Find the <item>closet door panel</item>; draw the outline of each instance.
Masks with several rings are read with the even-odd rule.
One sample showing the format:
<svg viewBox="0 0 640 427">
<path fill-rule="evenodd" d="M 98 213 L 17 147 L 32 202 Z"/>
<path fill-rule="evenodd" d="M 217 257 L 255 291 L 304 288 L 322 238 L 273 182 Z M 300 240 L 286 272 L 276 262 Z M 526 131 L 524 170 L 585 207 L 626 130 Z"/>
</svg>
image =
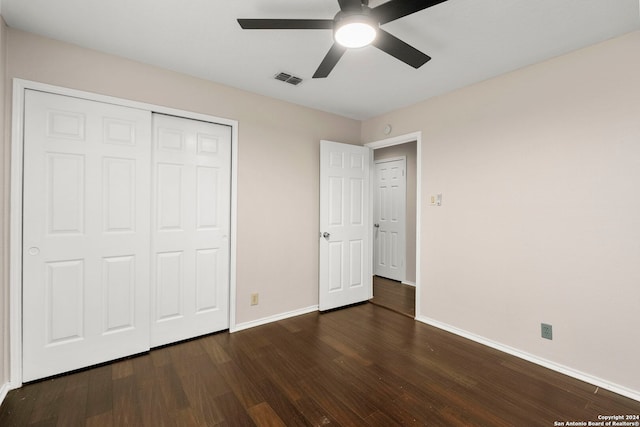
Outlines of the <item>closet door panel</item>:
<svg viewBox="0 0 640 427">
<path fill-rule="evenodd" d="M 153 115 L 154 158 L 153 162 L 154 178 L 152 229 L 152 254 L 151 309 L 151 346 L 157 346 L 229 328 L 229 267 L 231 128 L 227 126 L 158 114 Z"/>
<path fill-rule="evenodd" d="M 150 183 L 151 112 L 36 91 L 27 90 L 25 96 L 24 136 L 23 279 L 23 381 L 30 381 L 149 350 Z"/>
</svg>

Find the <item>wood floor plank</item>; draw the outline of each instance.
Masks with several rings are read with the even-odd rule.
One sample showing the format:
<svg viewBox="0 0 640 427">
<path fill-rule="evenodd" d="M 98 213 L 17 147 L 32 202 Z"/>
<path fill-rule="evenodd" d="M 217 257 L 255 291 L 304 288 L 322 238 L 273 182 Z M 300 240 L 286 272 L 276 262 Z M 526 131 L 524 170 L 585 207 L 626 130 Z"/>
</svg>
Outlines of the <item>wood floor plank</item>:
<svg viewBox="0 0 640 427">
<path fill-rule="evenodd" d="M 217 368 L 218 367 L 210 367 L 205 370 L 199 372 L 198 381 L 203 383 L 205 387 L 208 394 L 213 397 L 216 397 L 229 392 L 233 392 L 232 388 L 225 380 L 223 376 Z M 203 375 L 203 372 L 207 374 Z"/>
<path fill-rule="evenodd" d="M 361 355 L 365 352 L 350 345 L 342 341 L 334 336 L 327 334 L 320 339 L 324 342 L 343 355 L 348 356 L 362 365 L 367 366 L 372 364 L 371 360 Z"/>
<path fill-rule="evenodd" d="M 415 317 L 415 286 L 405 285 L 400 282 L 378 276 L 373 276 L 373 297 L 370 302 L 379 306 L 383 307 L 412 318 Z"/>
<path fill-rule="evenodd" d="M 147 405 L 142 405 L 140 399 L 148 395 L 143 392 L 137 392 L 135 377 L 131 375 L 123 378 L 119 378 L 113 381 L 113 421 L 114 425 L 122 426 L 133 425 L 143 425 L 141 413 L 145 411 L 153 410 L 154 408 L 149 409 Z"/>
<path fill-rule="evenodd" d="M 57 425 L 66 426 L 84 425 L 87 417 L 86 408 L 88 393 L 88 381 L 89 371 L 84 371 L 69 377 L 66 388 L 61 398 L 61 402 L 57 417 Z"/>
<path fill-rule="evenodd" d="M 122 359 L 111 364 L 112 368 L 112 380 L 115 380 L 127 377 L 133 375 L 134 372 L 133 367 L 133 363 L 131 359 Z"/>
<path fill-rule="evenodd" d="M 358 402 L 354 404 L 353 400 L 347 401 L 343 401 L 344 395 L 344 390 L 337 394 L 335 388 L 327 389 L 326 384 L 318 384 L 315 380 L 305 379 L 300 381 L 300 386 L 307 396 L 311 398 L 325 417 L 336 420 L 334 422 L 340 425 L 358 425 L 363 423 L 363 416 L 354 411 L 359 410 L 365 416 L 370 416 L 374 411 L 363 409 Z"/>
<path fill-rule="evenodd" d="M 249 415 L 258 427 L 286 427 L 287 425 L 276 413 L 267 402 L 263 402 L 248 409 Z"/>
<path fill-rule="evenodd" d="M 30 418 L 33 411 L 39 390 L 40 383 L 26 385 L 19 389 L 10 391 L 5 398 L 0 409 L 0 426 L 15 427 L 20 427 L 27 426 L 31 424 Z"/>
<path fill-rule="evenodd" d="M 393 427 L 394 426 L 400 426 L 403 425 L 395 421 L 382 412 L 378 410 L 372 414 L 364 420 L 367 425 L 376 427 L 381 426 Z"/>
<path fill-rule="evenodd" d="M 265 347 L 261 347 L 252 354 L 246 350 L 242 350 L 236 346 L 233 346 L 227 350 L 230 357 L 233 361 L 218 365 L 219 366 L 226 366 L 232 364 L 247 377 L 251 378 L 253 382 L 258 382 L 265 378 L 266 374 L 264 370 L 260 369 L 259 364 L 256 362 L 261 359 L 263 354 L 267 351 Z"/>
<path fill-rule="evenodd" d="M 165 410 L 172 412 L 177 412 L 186 408 L 190 405 L 175 368 L 175 363 L 164 367 L 158 368 L 155 374 L 157 379 L 155 388 L 156 386 L 161 391 Z"/>
<path fill-rule="evenodd" d="M 154 367 L 159 367 L 164 366 L 171 363 L 172 359 L 169 348 L 165 347 L 160 347 L 162 348 L 157 348 L 153 351 L 149 353 L 150 359 L 151 357 L 151 362 Z"/>
<path fill-rule="evenodd" d="M 109 427 L 114 425 L 113 420 L 113 415 L 112 410 L 108 412 L 102 413 L 98 415 L 92 416 L 86 419 L 85 427 Z"/>
<path fill-rule="evenodd" d="M 208 386 L 208 379 L 209 375 L 195 374 L 180 377 L 183 389 L 189 402 L 189 408 L 192 410 L 194 418 L 198 421 L 198 425 L 213 425 L 218 424 L 224 421 L 224 417 L 215 403 L 215 397 L 220 396 L 226 392 L 230 392 L 230 388 L 226 388 L 221 392 L 211 392 Z"/>
<path fill-rule="evenodd" d="M 226 426 L 283 425 L 295 427 L 322 425 L 366 426 L 420 425 L 439 426 L 551 426 L 556 421 L 596 421 L 599 414 L 640 414 L 640 402 L 635 401 L 413 320 L 372 304 L 364 304 L 326 313 L 311 313 L 232 334 L 224 332 L 155 349 L 149 353 L 30 384 L 9 392 L 0 408 L 0 427 L 66 426 Z"/>
<path fill-rule="evenodd" d="M 278 386 L 291 401 L 296 401 L 302 397 L 301 391 L 298 385 L 299 379 L 304 376 L 304 372 L 300 373 L 296 371 L 290 363 L 290 359 L 283 356 L 274 348 L 271 353 L 256 361 L 257 365 L 262 369 L 271 381 Z"/>
<path fill-rule="evenodd" d="M 198 420 L 193 410 L 188 408 L 186 409 L 180 410 L 175 413 L 172 420 L 175 427 L 204 427 L 208 425 L 208 423 Z"/>
<path fill-rule="evenodd" d="M 51 419 L 57 422 L 57 417 L 60 405 L 63 400 L 63 395 L 66 388 L 66 377 L 56 377 L 58 378 L 49 379 L 37 384 L 39 391 L 37 395 L 37 403 L 34 407 L 30 417 L 29 424 L 35 424 L 42 421 Z"/>
<path fill-rule="evenodd" d="M 89 378 L 87 394 L 87 403 L 86 416 L 89 418 L 106 413 L 111 413 L 113 406 L 112 398 L 113 394 L 112 387 L 113 387 L 112 378 L 112 365 L 105 365 L 93 369 L 89 371 Z"/>
<path fill-rule="evenodd" d="M 332 414 L 342 411 L 342 407 L 348 408 L 349 412 L 357 415 L 359 419 L 363 419 L 375 412 L 377 408 L 367 395 L 361 394 L 356 384 L 351 381 L 351 378 L 342 378 L 337 374 L 337 370 L 333 371 L 328 367 L 332 364 L 328 363 L 322 369 L 318 369 L 318 374 L 301 382 L 303 389 L 326 409 L 330 410 Z M 336 383 L 340 383 L 342 387 L 335 387 Z"/>
<path fill-rule="evenodd" d="M 138 420 L 139 425 L 144 426 L 164 426 L 171 425 L 172 411 L 176 408 L 169 408 L 165 406 L 163 393 L 161 389 L 154 386 L 138 389 L 137 398 L 133 403 L 137 406 L 127 407 L 125 412 L 122 408 L 114 407 L 114 411 L 118 416 L 115 420 L 115 424 L 125 425 L 130 420 Z"/>
<path fill-rule="evenodd" d="M 56 427 L 61 425 L 63 425 L 58 423 L 57 418 L 53 418 L 51 419 L 43 420 L 29 426 L 32 427 Z"/>
<path fill-rule="evenodd" d="M 217 365 L 217 367 L 225 381 L 229 386 L 238 400 L 245 409 L 266 401 L 250 378 L 245 375 L 243 371 L 232 361 Z"/>
<path fill-rule="evenodd" d="M 288 427 L 300 427 L 308 425 L 303 416 L 298 410 L 291 399 L 280 389 L 276 383 L 269 379 L 266 379 L 256 384 L 259 390 L 266 399 L 266 401 L 281 420 L 285 420 Z"/>
<path fill-rule="evenodd" d="M 336 426 L 340 425 L 329 412 L 324 409 L 310 397 L 303 397 L 295 402 L 296 407 L 305 418 L 311 426 Z"/>
<path fill-rule="evenodd" d="M 203 348 L 211 360 L 215 363 L 224 363 L 231 360 L 231 359 L 224 349 L 213 336 L 209 336 L 201 338 L 200 342 Z"/>
<path fill-rule="evenodd" d="M 275 324 L 266 324 L 261 330 L 249 329 L 241 331 L 242 339 L 235 339 L 235 333 L 228 342 L 227 348 L 229 352 L 233 351 L 237 351 L 241 352 L 249 357 L 259 357 L 262 348 L 273 345 L 273 340 L 275 339 L 282 328 Z M 228 355 L 233 359 L 233 353 Z"/>
<path fill-rule="evenodd" d="M 233 426 L 255 426 L 255 424 L 249 415 L 246 409 L 237 398 L 233 392 L 229 392 L 215 398 L 216 405 L 220 409 L 225 421 L 219 424 Z"/>
</svg>

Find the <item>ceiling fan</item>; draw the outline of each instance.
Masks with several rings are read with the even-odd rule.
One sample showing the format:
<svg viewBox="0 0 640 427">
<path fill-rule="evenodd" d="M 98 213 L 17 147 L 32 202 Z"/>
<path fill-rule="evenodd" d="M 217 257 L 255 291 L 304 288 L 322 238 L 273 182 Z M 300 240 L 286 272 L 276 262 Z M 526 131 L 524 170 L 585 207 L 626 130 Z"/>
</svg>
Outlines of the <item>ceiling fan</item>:
<svg viewBox="0 0 640 427">
<path fill-rule="evenodd" d="M 380 28 L 384 24 L 446 1 L 447 0 L 391 0 L 371 9 L 368 5 L 370 0 L 338 0 L 340 10 L 333 19 L 237 19 L 242 29 L 315 29 L 328 29 L 333 30 L 335 42 L 332 46 L 315 72 L 312 78 L 324 78 L 328 76 L 347 49 L 352 48 L 364 47 L 370 44 L 405 63 L 417 69 L 432 58 Z"/>
</svg>

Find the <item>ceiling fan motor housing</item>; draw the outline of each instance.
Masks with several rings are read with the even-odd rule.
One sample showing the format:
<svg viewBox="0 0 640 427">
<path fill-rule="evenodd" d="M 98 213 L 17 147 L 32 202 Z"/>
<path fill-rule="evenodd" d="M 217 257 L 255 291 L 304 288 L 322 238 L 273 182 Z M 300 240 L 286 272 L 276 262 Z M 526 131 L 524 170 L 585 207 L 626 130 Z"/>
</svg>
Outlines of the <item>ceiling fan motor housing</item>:
<svg viewBox="0 0 640 427">
<path fill-rule="evenodd" d="M 333 34 L 336 41 L 344 46 L 351 48 L 363 47 L 371 43 L 375 38 L 379 27 L 379 23 L 375 16 L 371 13 L 371 9 L 367 5 L 363 5 L 359 8 L 339 11 L 334 17 Z M 345 36 L 350 39 L 347 42 Z M 346 31 L 351 34 L 345 35 Z M 352 41 L 353 37 L 357 38 Z"/>
<path fill-rule="evenodd" d="M 375 16 L 372 12 L 371 8 L 363 4 L 360 8 L 351 9 L 347 10 L 341 10 L 335 15 L 334 20 L 334 25 L 336 26 L 351 22 L 365 22 L 375 27 L 379 27 L 379 23 Z"/>
</svg>

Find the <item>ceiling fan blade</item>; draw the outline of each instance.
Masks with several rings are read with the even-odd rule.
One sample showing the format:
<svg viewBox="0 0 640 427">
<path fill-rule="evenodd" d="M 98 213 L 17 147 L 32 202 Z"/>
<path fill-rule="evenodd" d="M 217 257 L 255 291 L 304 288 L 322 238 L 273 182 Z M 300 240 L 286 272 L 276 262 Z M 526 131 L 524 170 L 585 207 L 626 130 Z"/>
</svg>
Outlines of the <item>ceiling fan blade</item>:
<svg viewBox="0 0 640 427">
<path fill-rule="evenodd" d="M 380 24 L 384 24 L 400 18 L 439 4 L 448 0 L 392 0 L 382 4 L 372 9 L 372 13 L 378 18 Z"/>
<path fill-rule="evenodd" d="M 432 58 L 423 53 L 387 32 L 379 28 L 376 39 L 372 43 L 372 45 L 394 57 L 417 69 Z"/>
<path fill-rule="evenodd" d="M 348 49 L 336 43 L 334 43 L 328 52 L 316 71 L 313 76 L 313 78 L 324 78 L 328 76 L 344 53 Z"/>
<path fill-rule="evenodd" d="M 342 11 L 352 10 L 356 10 L 361 9 L 362 5 L 362 4 L 361 0 L 338 0 L 338 2 Z"/>
<path fill-rule="evenodd" d="M 333 29 L 333 20 L 329 19 L 238 19 L 237 21 L 243 29 Z"/>
</svg>

